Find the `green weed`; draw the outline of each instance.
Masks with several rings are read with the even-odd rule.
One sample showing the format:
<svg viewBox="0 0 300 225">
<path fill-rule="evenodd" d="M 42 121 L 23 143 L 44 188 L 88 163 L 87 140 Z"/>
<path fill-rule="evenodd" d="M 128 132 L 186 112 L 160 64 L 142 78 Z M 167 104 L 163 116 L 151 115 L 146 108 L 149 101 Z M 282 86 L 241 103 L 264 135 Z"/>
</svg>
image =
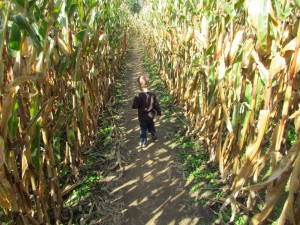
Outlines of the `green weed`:
<svg viewBox="0 0 300 225">
<path fill-rule="evenodd" d="M 94 174 L 88 175 L 88 176 L 86 180 L 82 183 L 80 187 L 74 190 L 73 191 L 69 199 L 70 200 L 66 202 L 66 206 L 68 207 L 72 205 L 80 202 L 81 200 L 90 196 L 92 192 L 90 191 L 96 183 L 98 181 L 102 179 L 101 175 L 100 175 L 96 172 L 92 173 Z"/>
</svg>

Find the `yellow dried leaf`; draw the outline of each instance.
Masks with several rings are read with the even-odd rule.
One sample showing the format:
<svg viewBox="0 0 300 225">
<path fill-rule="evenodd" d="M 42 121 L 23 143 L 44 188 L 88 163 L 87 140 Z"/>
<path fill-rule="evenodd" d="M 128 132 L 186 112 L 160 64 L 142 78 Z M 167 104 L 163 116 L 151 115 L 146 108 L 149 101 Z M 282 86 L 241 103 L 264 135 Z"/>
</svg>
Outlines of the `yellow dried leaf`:
<svg viewBox="0 0 300 225">
<path fill-rule="evenodd" d="M 194 30 L 194 35 L 197 42 L 201 43 L 201 44 L 206 50 L 207 46 L 206 40 L 203 34 L 198 30 Z"/>
<path fill-rule="evenodd" d="M 234 39 L 233 40 L 231 48 L 229 54 L 230 63 L 232 64 L 235 59 L 236 56 L 239 48 L 240 46 L 241 41 L 242 43 L 244 33 L 244 29 L 240 29 L 235 35 Z"/>
<path fill-rule="evenodd" d="M 13 190 L 15 190 L 14 189 L 9 182 L 6 177 L 3 170 L 0 170 L 0 202 L 1 206 L 7 208 L 7 209 L 11 209 L 15 211 L 18 209 L 17 201 L 16 199 L 16 195 Z"/>
<path fill-rule="evenodd" d="M 221 53 L 223 49 L 224 36 L 222 32 L 218 37 L 217 40 L 216 52 L 216 56 L 217 58 L 220 57 Z"/>
<path fill-rule="evenodd" d="M 188 27 L 188 30 L 186 34 L 185 39 L 184 38 L 185 43 L 189 42 L 194 36 L 194 30 L 190 27 Z"/>
<path fill-rule="evenodd" d="M 276 56 L 272 59 L 269 71 L 269 80 L 272 80 L 274 76 L 280 72 L 286 65 L 285 59 L 281 56 L 279 52 L 277 52 Z"/>
<path fill-rule="evenodd" d="M 243 47 L 243 53 L 242 66 L 243 68 L 247 68 L 252 65 L 253 58 L 252 57 L 251 53 L 253 49 L 254 45 L 254 42 L 252 38 L 248 38 L 250 39 L 247 39 Z"/>
</svg>

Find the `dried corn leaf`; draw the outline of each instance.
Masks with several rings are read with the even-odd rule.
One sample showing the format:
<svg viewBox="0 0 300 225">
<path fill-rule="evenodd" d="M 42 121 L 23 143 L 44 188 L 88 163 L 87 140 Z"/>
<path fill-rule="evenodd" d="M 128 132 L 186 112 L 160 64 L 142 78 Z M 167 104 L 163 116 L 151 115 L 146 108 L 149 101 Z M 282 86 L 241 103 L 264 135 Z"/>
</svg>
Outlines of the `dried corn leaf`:
<svg viewBox="0 0 300 225">
<path fill-rule="evenodd" d="M 248 38 L 243 46 L 243 55 L 242 64 L 242 68 L 249 68 L 252 64 L 252 54 L 251 54 L 253 50 L 254 46 L 254 42 L 252 38 Z"/>
<path fill-rule="evenodd" d="M 255 61 L 258 67 L 260 73 L 259 74 L 261 78 L 261 79 L 265 85 L 267 85 L 269 80 L 269 70 L 267 70 L 260 60 L 258 55 L 256 51 L 253 50 L 251 53 L 253 58 Z"/>
<path fill-rule="evenodd" d="M 197 42 L 201 44 L 201 46 L 205 48 L 206 49 L 208 47 L 206 41 L 205 36 L 198 30 L 194 30 L 194 36 Z"/>
<path fill-rule="evenodd" d="M 283 69 L 285 68 L 286 64 L 285 59 L 281 56 L 279 52 L 277 52 L 276 56 L 272 59 L 269 71 L 269 80 L 272 81 L 273 77 L 277 74 Z"/>
<path fill-rule="evenodd" d="M 255 165 L 256 159 L 255 157 L 260 149 L 260 147 L 261 143 L 266 131 L 270 112 L 269 110 L 261 110 L 258 122 L 257 127 L 258 134 L 254 143 L 248 146 L 246 150 L 246 155 L 245 162 L 242 167 L 233 184 L 233 188 L 238 190 L 242 187 L 253 171 L 253 165 Z"/>
<path fill-rule="evenodd" d="M 18 210 L 18 206 L 17 202 L 16 195 L 14 192 L 14 188 L 11 185 L 7 179 L 5 174 L 2 168 L 0 168 L 0 199 L 1 207 L 6 207 L 4 208 L 10 209 L 16 211 Z"/>
<path fill-rule="evenodd" d="M 235 35 L 230 49 L 229 55 L 230 63 L 233 64 L 233 60 L 234 61 L 238 51 L 240 47 L 240 43 L 242 42 L 244 33 L 244 29 L 240 29 Z"/>
<path fill-rule="evenodd" d="M 280 161 L 280 164 L 278 168 L 272 172 L 267 180 L 263 182 L 253 185 L 246 187 L 245 188 L 245 189 L 250 190 L 259 190 L 263 188 L 275 180 L 279 178 L 286 172 L 291 168 L 296 158 L 299 153 L 300 145 L 300 140 L 297 140 L 293 145 L 291 149 L 289 150 L 287 155 Z"/>
<path fill-rule="evenodd" d="M 283 210 L 279 219 L 277 225 L 283 225 L 287 222 L 286 219 L 291 223 L 295 225 L 296 224 L 294 210 L 295 196 L 298 194 L 300 185 L 299 179 L 300 175 L 300 158 L 299 149 L 297 152 L 297 157 L 294 163 L 293 164 L 293 168 L 290 179 L 289 189 L 289 193 L 287 201 L 285 203 Z M 296 143 L 295 148 L 300 149 L 300 141 L 299 139 Z M 295 146 L 293 145 L 292 149 Z"/>
<path fill-rule="evenodd" d="M 250 225 L 257 225 L 262 224 L 262 223 L 268 216 L 271 212 L 272 210 L 275 206 L 282 193 L 282 191 L 286 183 L 289 178 L 289 173 L 284 173 L 279 179 L 277 183 L 277 185 L 271 185 L 268 190 L 267 195 L 264 206 L 260 213 L 257 214 L 253 216 L 251 220 Z"/>
<path fill-rule="evenodd" d="M 229 112 L 227 106 L 226 107 L 226 102 L 224 90 L 223 85 L 223 81 L 222 81 L 225 75 L 226 68 L 225 65 L 224 59 L 222 56 L 220 59 L 219 71 L 218 78 L 219 82 L 218 87 L 220 95 L 222 106 L 224 116 L 224 120 L 225 120 L 228 131 L 233 134 L 233 130 L 232 125 L 228 112 Z"/>
</svg>

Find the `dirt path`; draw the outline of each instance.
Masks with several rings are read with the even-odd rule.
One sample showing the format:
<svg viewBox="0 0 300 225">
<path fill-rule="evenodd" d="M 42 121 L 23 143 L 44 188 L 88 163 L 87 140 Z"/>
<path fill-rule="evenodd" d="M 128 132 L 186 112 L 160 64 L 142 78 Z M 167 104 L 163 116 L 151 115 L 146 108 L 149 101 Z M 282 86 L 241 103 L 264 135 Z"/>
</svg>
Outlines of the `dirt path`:
<svg viewBox="0 0 300 225">
<path fill-rule="evenodd" d="M 141 225 L 145 224 L 150 225 L 154 224 L 161 225 L 173 225 L 178 224 L 182 225 L 203 224 L 211 224 L 207 218 L 206 211 L 201 207 L 194 204 L 188 193 L 188 188 L 185 187 L 184 171 L 175 160 L 175 151 L 171 146 L 168 136 L 172 131 L 172 122 L 166 122 L 156 123 L 158 138 L 156 142 L 149 141 L 147 147 L 142 149 L 138 146 L 139 136 L 139 124 L 137 118 L 137 111 L 131 109 L 132 100 L 134 95 L 139 92 L 135 81 L 140 74 L 147 74 L 145 67 L 142 61 L 142 53 L 139 47 L 138 39 L 134 39 L 132 46 L 129 50 L 129 54 L 125 68 L 128 77 L 124 81 L 125 95 L 124 103 L 121 114 L 121 125 L 126 134 L 126 146 L 123 152 L 126 157 L 127 162 L 124 167 L 123 175 L 117 182 L 110 194 L 113 195 L 119 195 L 118 204 L 123 205 L 123 225 Z M 173 120 L 173 123 L 177 122 Z"/>
</svg>

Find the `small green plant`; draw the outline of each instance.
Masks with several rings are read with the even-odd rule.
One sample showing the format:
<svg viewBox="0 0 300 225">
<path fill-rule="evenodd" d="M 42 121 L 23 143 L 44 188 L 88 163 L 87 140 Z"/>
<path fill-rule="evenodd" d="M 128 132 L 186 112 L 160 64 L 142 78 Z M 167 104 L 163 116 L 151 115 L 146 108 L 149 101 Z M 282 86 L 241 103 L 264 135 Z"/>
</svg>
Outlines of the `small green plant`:
<svg viewBox="0 0 300 225">
<path fill-rule="evenodd" d="M 69 199 L 69 200 L 66 204 L 67 206 L 71 206 L 72 205 L 80 202 L 83 198 L 87 198 L 91 193 L 90 191 L 97 181 L 101 180 L 102 179 L 101 175 L 100 175 L 96 173 L 93 174 L 88 176 L 88 178 L 81 184 L 80 188 L 73 190 L 72 195 Z"/>
<path fill-rule="evenodd" d="M 247 217 L 244 216 L 238 213 L 235 220 L 235 225 L 247 225 L 248 224 L 248 220 Z"/>
<path fill-rule="evenodd" d="M 289 145 L 291 145 L 296 141 L 297 137 L 295 129 L 295 126 L 291 125 L 289 125 L 288 128 L 288 133 L 287 137 L 288 135 L 287 141 Z"/>
</svg>

